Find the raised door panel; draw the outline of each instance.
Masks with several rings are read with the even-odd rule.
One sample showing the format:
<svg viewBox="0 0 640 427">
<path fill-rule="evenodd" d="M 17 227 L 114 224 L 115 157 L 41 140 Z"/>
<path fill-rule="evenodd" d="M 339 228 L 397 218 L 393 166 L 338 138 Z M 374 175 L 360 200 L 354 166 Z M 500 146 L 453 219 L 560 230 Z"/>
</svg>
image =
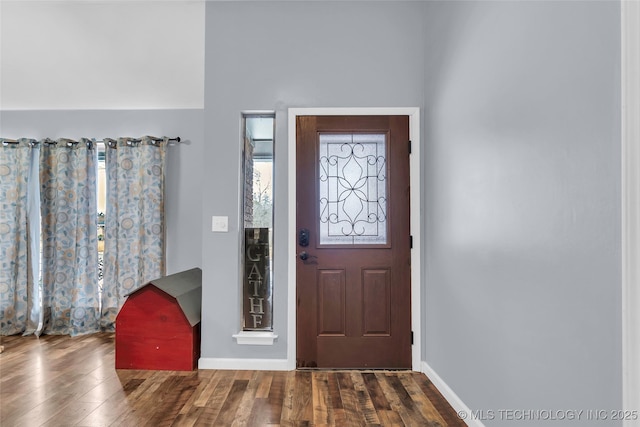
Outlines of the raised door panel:
<svg viewBox="0 0 640 427">
<path fill-rule="evenodd" d="M 391 310 L 390 291 L 390 278 L 391 274 L 389 269 L 365 269 L 362 271 L 363 321 L 363 335 L 368 336 L 389 336 L 391 332 L 391 323 L 390 314 Z"/>
<path fill-rule="evenodd" d="M 334 336 L 343 336 L 346 334 L 345 325 L 345 300 L 346 296 L 345 291 L 345 270 L 318 270 L 318 277 L 318 335 L 325 336 L 329 335 Z"/>
</svg>

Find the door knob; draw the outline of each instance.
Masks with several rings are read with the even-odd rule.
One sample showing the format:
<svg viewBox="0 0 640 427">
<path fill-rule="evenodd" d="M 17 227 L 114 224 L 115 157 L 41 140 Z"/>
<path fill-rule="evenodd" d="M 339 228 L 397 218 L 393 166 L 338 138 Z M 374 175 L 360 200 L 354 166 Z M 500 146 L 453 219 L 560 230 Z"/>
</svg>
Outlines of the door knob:
<svg viewBox="0 0 640 427">
<path fill-rule="evenodd" d="M 309 254 L 305 251 L 302 252 L 298 254 L 298 255 L 301 260 L 305 261 L 312 258 L 316 258 L 318 257 Z"/>
</svg>

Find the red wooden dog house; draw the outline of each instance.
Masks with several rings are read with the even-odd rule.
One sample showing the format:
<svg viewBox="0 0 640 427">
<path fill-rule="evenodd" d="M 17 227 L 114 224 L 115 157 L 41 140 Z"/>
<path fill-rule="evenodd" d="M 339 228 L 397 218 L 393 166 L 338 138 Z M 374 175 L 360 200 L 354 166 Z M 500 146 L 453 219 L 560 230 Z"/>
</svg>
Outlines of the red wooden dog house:
<svg viewBox="0 0 640 427">
<path fill-rule="evenodd" d="M 181 370 L 196 370 L 200 352 L 201 285 L 203 272 L 198 268 L 190 270 L 160 278 L 150 282 L 129 294 L 116 319 L 116 369 Z"/>
</svg>

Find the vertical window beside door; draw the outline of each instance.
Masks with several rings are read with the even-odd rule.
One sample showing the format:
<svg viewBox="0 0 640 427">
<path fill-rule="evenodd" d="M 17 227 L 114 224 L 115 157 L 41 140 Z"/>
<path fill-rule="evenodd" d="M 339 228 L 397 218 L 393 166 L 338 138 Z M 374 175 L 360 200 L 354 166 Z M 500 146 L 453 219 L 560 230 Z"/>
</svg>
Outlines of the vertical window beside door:
<svg viewBox="0 0 640 427">
<path fill-rule="evenodd" d="M 242 215 L 243 223 L 242 244 L 244 256 L 242 260 L 243 312 L 243 331 L 273 331 L 273 325 L 273 216 L 274 134 L 275 114 L 243 114 L 244 133 L 242 140 L 243 172 L 243 182 Z"/>
</svg>

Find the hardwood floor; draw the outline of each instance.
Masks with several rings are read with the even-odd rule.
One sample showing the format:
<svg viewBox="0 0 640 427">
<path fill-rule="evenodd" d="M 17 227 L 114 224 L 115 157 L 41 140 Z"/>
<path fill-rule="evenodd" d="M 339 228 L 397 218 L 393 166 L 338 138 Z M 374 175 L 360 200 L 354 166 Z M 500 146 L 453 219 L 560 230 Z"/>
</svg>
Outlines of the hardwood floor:
<svg viewBox="0 0 640 427">
<path fill-rule="evenodd" d="M 62 336 L 22 337 L 18 336 L 2 337 L 3 352 L 0 356 L 0 423 L 3 427 L 24 426 L 269 426 L 465 426 L 425 375 L 414 372 L 380 371 L 233 371 L 200 370 L 191 372 L 162 371 L 114 370 L 114 334 L 96 334 L 73 338 Z"/>
</svg>

